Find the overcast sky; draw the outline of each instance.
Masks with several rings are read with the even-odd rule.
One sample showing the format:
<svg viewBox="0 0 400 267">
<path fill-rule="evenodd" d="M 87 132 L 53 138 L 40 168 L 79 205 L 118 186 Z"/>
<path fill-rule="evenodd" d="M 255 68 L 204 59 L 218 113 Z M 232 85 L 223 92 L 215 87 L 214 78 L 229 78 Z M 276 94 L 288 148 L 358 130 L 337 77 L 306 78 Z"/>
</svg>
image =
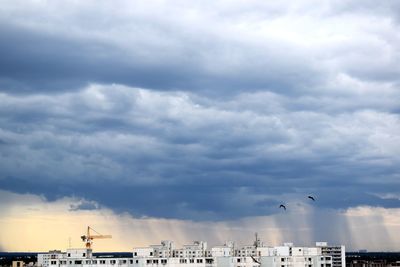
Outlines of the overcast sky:
<svg viewBox="0 0 400 267">
<path fill-rule="evenodd" d="M 355 248 L 369 247 L 368 242 L 339 238 L 335 235 L 322 235 L 326 230 L 315 222 L 339 220 L 332 233 L 340 233 L 349 214 L 379 214 L 369 230 L 387 233 L 378 237 L 383 245 L 390 226 L 400 230 L 400 222 L 387 218 L 400 210 L 400 1 L 297 1 L 293 3 L 259 0 L 243 1 L 0 1 L 0 193 L 8 205 L 22 205 L 27 196 L 40 199 L 36 205 L 54 205 L 67 201 L 63 216 L 106 210 L 118 217 L 122 214 L 132 219 L 152 218 L 156 220 L 197 224 L 206 233 L 221 226 L 247 225 L 250 229 L 261 227 L 256 218 L 280 218 L 285 215 L 278 205 L 286 204 L 288 218 L 294 214 L 315 214 L 302 225 L 310 228 L 303 240 L 323 238 Z M 0 205 L 3 223 L 12 218 L 5 205 Z M 0 240 L 0 249 L 29 249 L 14 247 Z M 361 233 L 355 224 L 343 231 Z M 389 243 L 388 250 L 395 250 L 399 243 Z M 187 230 L 182 242 L 193 239 Z M 263 238 L 267 241 L 272 232 L 268 230 Z M 23 219 L 28 224 L 32 218 L 27 214 Z M 308 195 L 316 196 L 315 203 L 308 199 Z M 154 234 L 152 241 L 162 237 Z M 285 227 L 297 227 L 294 222 Z"/>
</svg>

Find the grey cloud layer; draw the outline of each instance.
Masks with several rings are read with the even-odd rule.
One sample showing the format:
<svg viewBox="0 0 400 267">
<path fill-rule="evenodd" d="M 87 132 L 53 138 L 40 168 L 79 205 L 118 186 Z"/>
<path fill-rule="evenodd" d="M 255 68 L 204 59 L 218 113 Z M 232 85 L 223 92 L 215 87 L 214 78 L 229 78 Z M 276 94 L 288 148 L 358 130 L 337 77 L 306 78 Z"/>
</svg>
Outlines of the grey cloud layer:
<svg viewBox="0 0 400 267">
<path fill-rule="evenodd" d="M 257 100 L 265 103 L 265 111 L 274 106 L 275 111 L 265 112 L 251 101 L 254 95 L 241 95 L 229 101 L 212 101 L 185 93 L 158 93 L 147 90 L 126 87 L 93 85 L 82 91 L 52 96 L 22 96 L 2 95 L 2 125 L 8 125 L 1 130 L 2 150 L 1 170 L 3 178 L 0 185 L 9 190 L 43 194 L 50 199 L 71 195 L 87 198 L 121 211 L 129 211 L 138 216 L 174 217 L 200 220 L 233 218 L 274 213 L 280 201 L 305 201 L 304 196 L 310 193 L 318 195 L 318 205 L 339 209 L 361 205 L 400 207 L 400 200 L 393 198 L 386 199 L 376 196 L 398 191 L 399 137 L 399 119 L 396 114 L 367 110 L 332 115 L 324 113 L 297 110 L 290 98 L 269 93 L 257 95 Z M 274 102 L 277 98 L 285 99 L 286 101 Z"/>
<path fill-rule="evenodd" d="M 71 2 L 37 2 L 13 1 L 0 4 L 0 152 L 0 189 L 41 194 L 50 199 L 73 195 L 90 200 L 70 210 L 98 208 L 95 203 L 140 216 L 170 217 L 199 220 L 217 220 L 274 213 L 281 202 L 303 202 L 306 194 L 317 194 L 316 206 L 339 209 L 362 205 L 390 207 L 400 207 L 399 199 L 378 197 L 399 191 L 400 142 L 399 105 L 400 36 L 397 1 L 388 1 L 377 6 L 371 1 L 314 2 L 306 1 L 291 5 L 261 1 L 241 2 L 211 1 L 196 5 L 181 0 L 173 3 L 121 1 L 117 4 L 99 1 Z M 376 7 L 376 12 L 369 12 L 371 6 Z"/>
<path fill-rule="evenodd" d="M 279 4 L 267 4 L 257 1 L 251 4 L 238 2 L 230 4 L 209 2 L 195 7 L 179 1 L 174 4 L 131 2 L 121 1 L 117 7 L 107 2 L 88 2 L 72 5 L 67 2 L 49 3 L 5 3 L 0 10 L 2 40 L 0 50 L 2 60 L 0 66 L 0 84 L 3 90 L 14 92 L 35 92 L 39 90 L 54 91 L 80 88 L 91 82 L 123 84 L 161 90 L 188 90 L 222 96 L 228 93 L 246 90 L 268 90 L 300 94 L 330 86 L 325 82 L 331 77 L 343 73 L 361 80 L 374 80 L 398 83 L 399 72 L 398 27 L 390 10 L 397 6 L 389 1 L 375 15 L 356 7 L 362 4 L 353 1 L 335 5 L 322 5 L 316 8 L 313 3 L 306 2 L 295 6 L 287 6 Z"/>
</svg>

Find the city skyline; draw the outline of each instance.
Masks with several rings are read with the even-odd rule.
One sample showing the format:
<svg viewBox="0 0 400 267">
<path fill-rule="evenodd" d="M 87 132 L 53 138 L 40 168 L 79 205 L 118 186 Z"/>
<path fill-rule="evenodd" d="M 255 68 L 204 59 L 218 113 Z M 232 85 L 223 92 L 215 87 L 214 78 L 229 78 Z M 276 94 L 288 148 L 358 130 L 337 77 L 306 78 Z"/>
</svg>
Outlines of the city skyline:
<svg viewBox="0 0 400 267">
<path fill-rule="evenodd" d="M 400 230 L 400 3 L 396 1 L 298 1 L 291 3 L 258 0 L 244 1 L 95 1 L 0 1 L 0 191 L 0 251 L 33 251 L 66 248 L 70 237 L 76 246 L 87 225 L 114 237 L 94 244 L 102 251 L 126 250 L 134 246 L 156 243 L 160 240 L 175 240 L 180 244 L 206 239 L 213 244 L 220 244 L 227 240 L 237 240 L 243 244 L 250 243 L 256 231 L 267 244 L 276 245 L 285 242 L 307 245 L 320 241 L 344 245 L 351 250 L 399 251 L 400 241 L 395 236 Z"/>
</svg>

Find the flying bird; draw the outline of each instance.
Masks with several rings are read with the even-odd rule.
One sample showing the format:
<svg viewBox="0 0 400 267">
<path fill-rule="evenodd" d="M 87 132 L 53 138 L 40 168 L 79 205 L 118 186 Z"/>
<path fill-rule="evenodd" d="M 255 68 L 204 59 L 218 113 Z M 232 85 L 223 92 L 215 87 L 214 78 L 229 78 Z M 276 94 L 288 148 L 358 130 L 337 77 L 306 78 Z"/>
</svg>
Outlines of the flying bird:
<svg viewBox="0 0 400 267">
<path fill-rule="evenodd" d="M 280 208 L 284 208 L 282 209 L 286 210 L 286 206 L 282 204 L 278 207 Z"/>
<path fill-rule="evenodd" d="M 315 198 L 313 196 L 309 196 L 307 197 L 313 201 L 315 201 Z"/>
</svg>

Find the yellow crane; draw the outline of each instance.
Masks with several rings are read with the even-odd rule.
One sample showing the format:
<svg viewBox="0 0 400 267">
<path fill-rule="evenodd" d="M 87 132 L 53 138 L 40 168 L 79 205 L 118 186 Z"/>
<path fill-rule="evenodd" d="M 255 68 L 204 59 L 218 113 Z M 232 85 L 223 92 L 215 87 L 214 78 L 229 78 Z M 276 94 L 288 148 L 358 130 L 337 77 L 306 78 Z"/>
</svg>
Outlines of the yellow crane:
<svg viewBox="0 0 400 267">
<path fill-rule="evenodd" d="M 81 236 L 82 241 L 85 242 L 86 248 L 91 249 L 91 246 L 93 242 L 93 239 L 101 239 L 112 238 L 112 236 L 110 235 L 103 235 L 99 233 L 89 226 L 87 228 L 87 235 L 85 235 Z M 90 230 L 91 230 L 98 234 L 96 235 L 92 235 L 90 234 Z"/>
</svg>

